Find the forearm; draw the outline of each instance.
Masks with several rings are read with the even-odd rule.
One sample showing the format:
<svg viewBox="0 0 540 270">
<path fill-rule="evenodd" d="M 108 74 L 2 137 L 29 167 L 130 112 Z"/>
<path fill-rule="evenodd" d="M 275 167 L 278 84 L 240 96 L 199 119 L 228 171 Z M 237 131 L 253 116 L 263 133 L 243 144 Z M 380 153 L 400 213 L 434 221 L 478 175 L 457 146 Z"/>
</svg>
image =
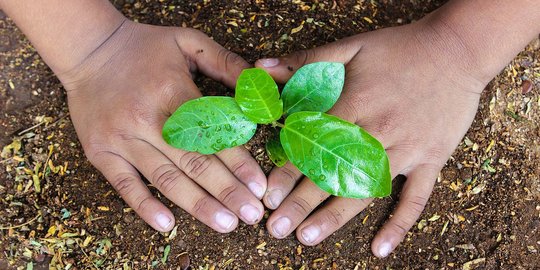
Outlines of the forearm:
<svg viewBox="0 0 540 270">
<path fill-rule="evenodd" d="M 466 66 L 471 69 L 470 73 L 475 73 L 475 77 L 484 82 L 488 82 L 534 38 L 540 33 L 540 1 L 534 0 L 453 0 L 426 18 L 438 32 L 447 37 L 455 46 L 441 47 L 441 51 L 447 49 L 457 52 L 454 56 L 468 62 Z"/>
<path fill-rule="evenodd" d="M 80 0 L 74 1 L 52 0 L 0 0 L 0 8 L 6 12 L 26 35 L 49 66 L 57 74 L 66 72 L 80 63 L 112 34 L 122 23 L 126 19 L 106 0 Z"/>
</svg>

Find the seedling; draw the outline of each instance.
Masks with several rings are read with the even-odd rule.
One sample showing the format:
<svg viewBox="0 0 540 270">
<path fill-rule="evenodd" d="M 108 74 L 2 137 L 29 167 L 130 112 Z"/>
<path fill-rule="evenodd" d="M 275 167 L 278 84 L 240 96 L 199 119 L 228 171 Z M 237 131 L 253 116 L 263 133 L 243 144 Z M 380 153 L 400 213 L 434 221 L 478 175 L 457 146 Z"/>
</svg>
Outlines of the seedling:
<svg viewBox="0 0 540 270">
<path fill-rule="evenodd" d="M 382 144 L 360 127 L 337 117 L 325 113 L 335 104 L 343 89 L 345 69 L 342 63 L 319 62 L 306 65 L 298 70 L 286 84 L 280 97 L 277 85 L 270 75 L 262 69 L 254 68 L 244 70 L 238 78 L 235 97 L 203 97 L 186 102 L 167 120 L 163 128 L 163 136 L 166 142 L 175 147 L 204 154 L 211 154 L 246 143 L 255 133 L 258 124 L 270 124 L 277 129 L 276 136 L 270 139 L 266 145 L 266 150 L 271 160 L 278 166 L 283 166 L 288 160 L 323 190 L 335 196 L 357 198 L 380 197 L 389 195 L 391 190 L 391 180 L 388 158 Z M 284 123 L 278 122 L 284 116 Z"/>
</svg>

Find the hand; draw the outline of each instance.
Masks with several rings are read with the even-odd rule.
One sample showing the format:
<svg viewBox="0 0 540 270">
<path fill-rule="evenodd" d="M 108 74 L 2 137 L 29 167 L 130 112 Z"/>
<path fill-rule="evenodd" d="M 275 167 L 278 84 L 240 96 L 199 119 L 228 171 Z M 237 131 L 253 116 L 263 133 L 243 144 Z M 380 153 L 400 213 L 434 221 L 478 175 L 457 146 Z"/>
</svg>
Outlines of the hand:
<svg viewBox="0 0 540 270">
<path fill-rule="evenodd" d="M 298 68 L 307 63 L 322 61 L 343 62 L 346 66 L 346 81 L 342 95 L 334 107 L 329 112 L 361 126 L 383 143 L 389 156 L 392 176 L 405 175 L 407 180 L 401 192 L 400 201 L 392 216 L 378 233 L 372 243 L 372 252 L 379 257 L 385 257 L 399 244 L 424 209 L 430 195 L 439 172 L 471 124 L 477 109 L 480 93 L 488 82 L 475 77 L 475 67 L 466 51 L 452 34 L 432 27 L 425 20 L 414 24 L 361 34 L 311 50 L 298 52 L 278 59 L 262 59 L 256 62 L 256 66 L 264 68 L 279 82 L 285 83 Z M 267 228 L 275 238 L 284 238 L 296 229 L 296 236 L 305 246 L 318 244 L 369 205 L 372 199 L 332 198 L 299 172 L 291 163 L 281 168 L 275 168 L 269 176 L 267 193 L 264 197 L 265 206 L 275 210 L 268 219 Z M 323 207 L 313 210 L 324 202 Z"/>
<path fill-rule="evenodd" d="M 173 148 L 165 143 L 161 135 L 162 124 L 183 102 L 201 96 L 200 92 L 192 80 L 192 73 L 199 71 L 233 88 L 241 70 L 250 66 L 240 57 L 228 51 L 197 30 L 183 28 L 161 27 L 139 24 L 125 20 L 113 34 L 80 64 L 68 72 L 58 74 L 67 91 L 71 117 L 87 157 L 103 174 L 129 205 L 150 225 L 158 231 L 170 231 L 174 225 L 174 217 L 169 209 L 152 195 L 140 177 L 139 172 L 155 187 L 170 200 L 218 232 L 231 232 L 238 224 L 237 216 L 250 225 L 256 223 L 262 218 L 264 207 L 259 200 L 266 190 L 266 177 L 248 151 L 242 147 L 225 150 L 215 155 L 206 156 Z"/>
</svg>

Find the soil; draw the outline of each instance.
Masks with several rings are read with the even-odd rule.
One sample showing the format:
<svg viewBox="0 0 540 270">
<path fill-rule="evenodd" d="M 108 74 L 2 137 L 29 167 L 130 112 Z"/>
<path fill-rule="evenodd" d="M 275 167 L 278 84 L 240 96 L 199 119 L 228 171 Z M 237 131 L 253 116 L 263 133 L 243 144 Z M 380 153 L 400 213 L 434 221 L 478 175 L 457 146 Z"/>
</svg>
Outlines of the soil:
<svg viewBox="0 0 540 270">
<path fill-rule="evenodd" d="M 234 232 L 224 235 L 216 233 L 180 209 L 173 207 L 178 226 L 173 234 L 161 234 L 151 229 L 125 204 L 103 177 L 85 158 L 70 119 L 62 86 L 11 20 L 0 11 L 0 144 L 5 150 L 0 162 L 0 269 L 80 269 L 304 269 L 540 269 L 540 145 L 540 40 L 536 39 L 494 79 L 483 93 L 479 110 L 472 127 L 441 173 L 429 203 L 418 222 L 408 234 L 405 240 L 389 258 L 379 260 L 370 253 L 370 241 L 395 207 L 404 178 L 397 178 L 392 196 L 378 200 L 328 239 L 315 247 L 304 247 L 292 236 L 282 240 L 273 239 L 262 224 L 251 226 L 241 225 Z M 192 27 L 202 30 L 224 46 L 252 62 L 261 57 L 283 55 L 297 50 L 310 48 L 361 32 L 409 23 L 442 5 L 445 1 L 264 1 L 184 1 L 180 5 L 170 1 L 148 1 L 118 0 L 113 3 L 128 17 L 143 23 Z M 267 130 L 261 130 L 247 146 L 267 172 L 271 167 L 263 150 Z M 231 94 L 231 90 L 201 77 L 197 83 L 206 94 Z M 291 34 L 291 30 L 303 24 L 301 31 Z"/>
</svg>

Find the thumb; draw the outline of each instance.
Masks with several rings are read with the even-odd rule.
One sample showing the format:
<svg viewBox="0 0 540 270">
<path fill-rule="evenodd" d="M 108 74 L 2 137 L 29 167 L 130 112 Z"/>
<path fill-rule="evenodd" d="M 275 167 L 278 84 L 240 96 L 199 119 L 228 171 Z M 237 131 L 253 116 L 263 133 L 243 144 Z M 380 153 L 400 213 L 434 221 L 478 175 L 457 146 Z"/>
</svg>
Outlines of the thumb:
<svg viewBox="0 0 540 270">
<path fill-rule="evenodd" d="M 292 75 L 302 66 L 310 63 L 323 61 L 334 62 L 340 62 L 346 65 L 359 52 L 362 46 L 362 42 L 356 38 L 350 37 L 342 40 L 327 44 L 323 46 L 312 49 L 298 51 L 283 57 L 277 58 L 268 58 L 260 59 L 255 62 L 255 66 L 265 69 L 278 83 L 286 83 Z"/>
<path fill-rule="evenodd" d="M 234 88 L 236 84 L 236 81 L 242 70 L 251 67 L 242 57 L 226 49 L 220 45 L 203 33 L 197 30 L 188 28 L 181 28 L 177 35 L 177 43 L 186 57 L 194 63 L 199 71 L 209 77 L 224 84 L 229 87 Z"/>
</svg>

